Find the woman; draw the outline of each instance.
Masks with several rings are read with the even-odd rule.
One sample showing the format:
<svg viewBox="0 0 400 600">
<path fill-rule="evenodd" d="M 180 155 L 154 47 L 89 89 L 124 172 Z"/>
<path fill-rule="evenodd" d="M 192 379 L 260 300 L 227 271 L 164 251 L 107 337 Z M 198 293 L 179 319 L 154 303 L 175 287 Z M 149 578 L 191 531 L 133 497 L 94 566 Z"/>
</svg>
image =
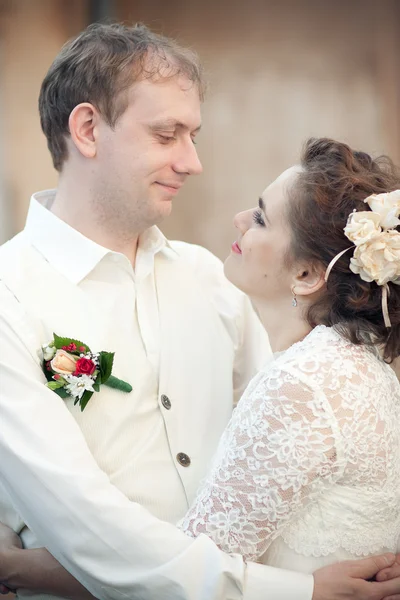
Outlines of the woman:
<svg viewBox="0 0 400 600">
<path fill-rule="evenodd" d="M 390 160 L 372 160 L 367 154 L 352 151 L 348 146 L 328 139 L 309 140 L 299 166 L 287 170 L 265 190 L 256 209 L 238 214 L 234 222 L 240 234 L 224 267 L 229 279 L 250 296 L 269 335 L 275 358 L 251 381 L 222 438 L 212 469 L 195 502 L 180 526 L 193 537 L 203 533 L 212 538 L 224 551 L 241 553 L 245 558 L 309 573 L 326 564 L 385 551 L 396 551 L 400 536 L 400 385 L 389 363 L 400 355 L 400 179 Z"/>
</svg>

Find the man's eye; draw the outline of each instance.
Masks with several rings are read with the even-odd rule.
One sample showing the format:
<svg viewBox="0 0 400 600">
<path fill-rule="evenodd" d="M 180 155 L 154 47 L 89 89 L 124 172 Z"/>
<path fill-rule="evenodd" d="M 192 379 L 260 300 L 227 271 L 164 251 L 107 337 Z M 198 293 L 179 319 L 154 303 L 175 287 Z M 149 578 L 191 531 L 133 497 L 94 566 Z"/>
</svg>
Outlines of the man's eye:
<svg viewBox="0 0 400 600">
<path fill-rule="evenodd" d="M 262 215 L 261 210 L 258 209 L 253 212 L 253 218 L 254 222 L 260 225 L 264 226 L 265 224 L 265 222 Z"/>
<path fill-rule="evenodd" d="M 175 136 L 171 136 L 159 135 L 159 140 L 160 138 L 161 143 L 166 144 L 167 144 L 175 140 L 176 140 L 176 138 Z"/>
</svg>

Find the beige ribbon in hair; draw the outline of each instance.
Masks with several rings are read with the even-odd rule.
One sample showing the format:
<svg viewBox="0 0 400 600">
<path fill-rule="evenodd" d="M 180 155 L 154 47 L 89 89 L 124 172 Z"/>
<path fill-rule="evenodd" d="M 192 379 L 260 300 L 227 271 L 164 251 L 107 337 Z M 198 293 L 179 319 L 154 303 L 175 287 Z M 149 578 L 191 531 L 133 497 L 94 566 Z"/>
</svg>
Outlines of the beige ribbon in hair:
<svg viewBox="0 0 400 600">
<path fill-rule="evenodd" d="M 390 289 L 387 283 L 386 283 L 381 286 L 382 288 L 382 311 L 384 322 L 386 328 L 391 328 L 391 323 L 388 310 L 388 298 L 390 295 Z M 349 250 L 356 247 L 352 245 L 339 253 L 332 259 L 328 266 L 324 277 L 326 283 L 333 267 L 340 258 Z"/>
</svg>

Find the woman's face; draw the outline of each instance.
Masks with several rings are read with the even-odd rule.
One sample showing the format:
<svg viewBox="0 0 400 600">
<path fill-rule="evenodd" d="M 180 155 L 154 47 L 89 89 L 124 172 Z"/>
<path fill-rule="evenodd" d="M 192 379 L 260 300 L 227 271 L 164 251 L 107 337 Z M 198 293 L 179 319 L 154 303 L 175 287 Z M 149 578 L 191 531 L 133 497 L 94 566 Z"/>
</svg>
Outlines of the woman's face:
<svg viewBox="0 0 400 600">
<path fill-rule="evenodd" d="M 225 263 L 225 274 L 233 284 L 255 300 L 265 300 L 273 302 L 290 302 L 292 297 L 291 288 L 293 281 L 293 269 L 285 265 L 284 258 L 290 245 L 291 236 L 286 214 L 288 199 L 288 188 L 294 183 L 299 172 L 299 167 L 292 167 L 284 172 L 270 185 L 265 189 L 259 200 L 259 207 L 239 213 L 234 219 L 234 223 L 238 231 L 237 241 L 233 244 L 231 252 Z"/>
</svg>

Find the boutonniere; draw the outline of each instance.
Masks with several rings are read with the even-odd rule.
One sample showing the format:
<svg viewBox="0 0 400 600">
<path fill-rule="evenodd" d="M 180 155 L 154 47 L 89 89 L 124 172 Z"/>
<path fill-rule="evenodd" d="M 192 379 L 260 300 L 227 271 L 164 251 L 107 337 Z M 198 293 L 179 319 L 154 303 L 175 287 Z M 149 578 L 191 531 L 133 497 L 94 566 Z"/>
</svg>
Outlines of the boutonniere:
<svg viewBox="0 0 400 600">
<path fill-rule="evenodd" d="M 128 383 L 117 378 L 112 375 L 114 353 L 102 351 L 97 353 L 92 352 L 88 345 L 77 340 L 58 336 L 54 332 L 52 341 L 42 346 L 43 358 L 42 368 L 48 381 L 46 385 L 64 399 L 70 396 L 74 399 L 74 405 L 78 404 L 83 411 L 94 392 L 99 392 L 102 384 L 128 393 L 132 391 L 132 386 Z"/>
</svg>

